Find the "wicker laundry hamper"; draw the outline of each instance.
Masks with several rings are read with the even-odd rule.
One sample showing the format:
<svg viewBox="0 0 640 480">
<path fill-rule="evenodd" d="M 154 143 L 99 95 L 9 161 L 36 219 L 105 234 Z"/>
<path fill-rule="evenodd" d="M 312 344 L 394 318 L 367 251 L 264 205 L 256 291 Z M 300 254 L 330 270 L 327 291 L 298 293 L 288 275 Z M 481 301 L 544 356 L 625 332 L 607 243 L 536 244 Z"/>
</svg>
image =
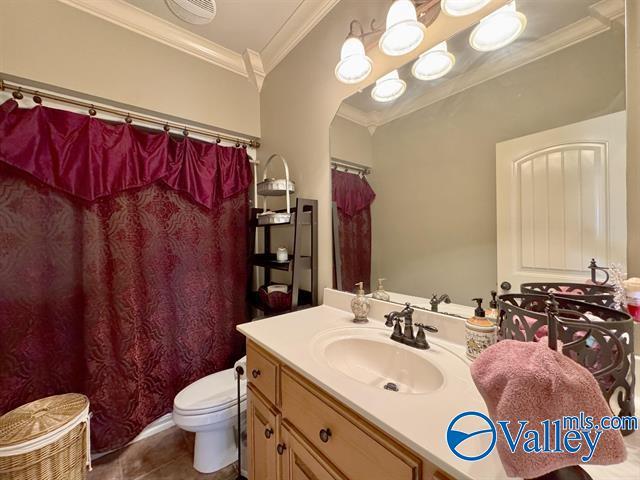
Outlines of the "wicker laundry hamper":
<svg viewBox="0 0 640 480">
<path fill-rule="evenodd" d="M 86 396 L 72 393 L 48 397 L 35 401 L 17 408 L 0 417 L 0 480 L 84 480 L 90 463 L 89 430 L 89 402 Z"/>
</svg>

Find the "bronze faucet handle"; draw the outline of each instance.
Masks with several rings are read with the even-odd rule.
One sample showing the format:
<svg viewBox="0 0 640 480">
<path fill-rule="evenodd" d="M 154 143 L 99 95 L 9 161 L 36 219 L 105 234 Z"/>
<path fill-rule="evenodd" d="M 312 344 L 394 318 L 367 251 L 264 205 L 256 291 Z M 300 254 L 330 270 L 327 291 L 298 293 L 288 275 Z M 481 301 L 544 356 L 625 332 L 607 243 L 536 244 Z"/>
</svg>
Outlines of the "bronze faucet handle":
<svg viewBox="0 0 640 480">
<path fill-rule="evenodd" d="M 433 333 L 438 332 L 437 328 L 432 326 L 421 324 L 423 323 L 417 323 L 418 331 L 415 338 L 414 345 L 415 348 L 423 350 L 426 350 L 430 348 L 430 346 L 426 338 L 425 330 L 429 331 Z"/>
<path fill-rule="evenodd" d="M 416 323 L 415 326 L 420 327 L 418 328 L 423 329 L 432 333 L 437 333 L 439 329 L 433 326 L 427 325 L 420 323 Z"/>
</svg>

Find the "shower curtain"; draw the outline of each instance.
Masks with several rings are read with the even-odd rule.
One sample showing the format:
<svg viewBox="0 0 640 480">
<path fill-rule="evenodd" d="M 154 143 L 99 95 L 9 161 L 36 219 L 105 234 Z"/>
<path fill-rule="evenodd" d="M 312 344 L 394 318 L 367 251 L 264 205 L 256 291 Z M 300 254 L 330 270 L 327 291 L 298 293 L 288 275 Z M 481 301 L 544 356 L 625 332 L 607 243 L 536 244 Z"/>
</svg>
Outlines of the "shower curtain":
<svg viewBox="0 0 640 480">
<path fill-rule="evenodd" d="M 332 198 L 336 205 L 338 213 L 338 230 L 341 268 L 339 272 L 333 272 L 341 275 L 342 283 L 342 289 L 346 291 L 353 291 L 357 282 L 363 282 L 366 291 L 370 291 L 371 263 L 371 215 L 370 206 L 375 198 L 375 194 L 365 178 L 354 174 L 332 170 Z"/>
<path fill-rule="evenodd" d="M 252 178 L 246 150 L 208 144 L 185 138 L 178 141 L 164 133 L 148 133 L 126 124 L 113 125 L 94 118 L 42 107 L 26 110 L 10 103 L 0 106 L 0 414 L 39 397 L 69 392 L 82 392 L 89 397 L 93 414 L 91 429 L 93 451 L 108 451 L 125 445 L 153 420 L 171 411 L 175 393 L 200 377 L 228 367 L 243 353 L 243 341 L 234 326 L 247 320 L 246 291 L 248 279 L 248 188 Z"/>
</svg>

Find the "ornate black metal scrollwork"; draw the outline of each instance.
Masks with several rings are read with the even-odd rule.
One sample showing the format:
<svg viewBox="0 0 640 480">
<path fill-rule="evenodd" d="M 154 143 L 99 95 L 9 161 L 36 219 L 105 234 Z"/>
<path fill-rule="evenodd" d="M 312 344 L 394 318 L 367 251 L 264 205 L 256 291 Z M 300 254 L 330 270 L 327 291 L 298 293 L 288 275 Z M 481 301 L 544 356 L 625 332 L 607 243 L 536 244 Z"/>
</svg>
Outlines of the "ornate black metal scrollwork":
<svg viewBox="0 0 640 480">
<path fill-rule="evenodd" d="M 615 303 L 614 298 L 614 288 L 609 285 L 581 284 L 582 283 L 523 283 L 520 288 L 522 293 L 527 294 L 553 294 L 557 297 L 572 299 L 596 304 L 601 306 L 613 308 Z"/>
<path fill-rule="evenodd" d="M 635 376 L 633 330 L 633 320 L 627 313 L 602 306 L 554 295 L 536 294 L 506 294 L 500 296 L 498 301 L 499 315 L 498 322 L 500 340 L 509 339 L 521 341 L 536 341 L 543 337 L 549 337 L 551 348 L 555 338 L 562 343 L 562 353 L 566 355 L 592 372 L 597 381 L 606 400 L 612 408 L 613 413 L 619 416 L 631 416 L 635 415 L 634 400 Z M 551 299 L 555 304 L 549 313 L 549 303 Z"/>
</svg>

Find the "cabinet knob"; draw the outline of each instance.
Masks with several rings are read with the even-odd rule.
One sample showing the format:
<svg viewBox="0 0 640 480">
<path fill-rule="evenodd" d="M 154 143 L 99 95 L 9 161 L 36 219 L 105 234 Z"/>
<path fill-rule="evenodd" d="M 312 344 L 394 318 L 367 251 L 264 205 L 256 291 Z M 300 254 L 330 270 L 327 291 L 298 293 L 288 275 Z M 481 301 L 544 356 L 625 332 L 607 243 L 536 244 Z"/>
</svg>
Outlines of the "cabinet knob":
<svg viewBox="0 0 640 480">
<path fill-rule="evenodd" d="M 332 434 L 331 430 L 328 428 L 326 429 L 321 429 L 319 433 L 319 436 L 321 440 L 323 443 L 327 443 L 329 440 Z"/>
<path fill-rule="evenodd" d="M 261 371 L 258 369 L 253 369 L 252 372 L 252 376 L 255 380 L 256 379 L 261 375 Z"/>
<path fill-rule="evenodd" d="M 270 439 L 273 433 L 273 429 L 271 427 L 267 427 L 265 430 L 264 434 L 267 439 Z"/>
<path fill-rule="evenodd" d="M 281 443 L 277 445 L 277 452 L 279 455 L 283 455 L 285 450 L 286 450 L 286 445 L 283 443 Z"/>
</svg>

